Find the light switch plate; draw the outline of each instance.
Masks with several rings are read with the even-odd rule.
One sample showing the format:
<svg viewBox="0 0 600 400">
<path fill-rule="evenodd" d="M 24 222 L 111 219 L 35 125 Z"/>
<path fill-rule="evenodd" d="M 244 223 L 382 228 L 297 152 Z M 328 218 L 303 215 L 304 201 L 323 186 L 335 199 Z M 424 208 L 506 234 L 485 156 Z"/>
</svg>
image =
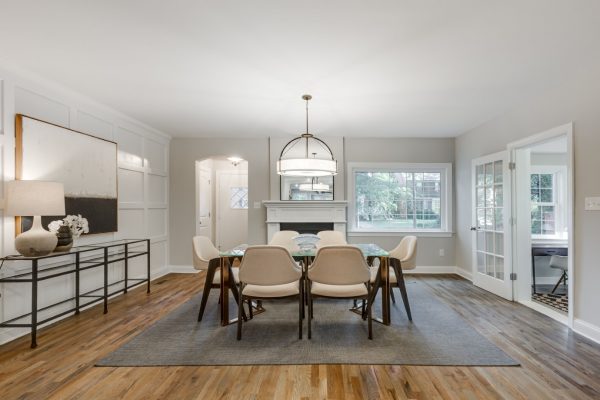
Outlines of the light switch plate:
<svg viewBox="0 0 600 400">
<path fill-rule="evenodd" d="M 585 200 L 585 210 L 588 211 L 600 211 L 600 197 L 586 197 Z"/>
<path fill-rule="evenodd" d="M 254 204 L 254 209 L 260 209 L 261 207 L 261 202 L 259 201 L 255 201 Z"/>
</svg>

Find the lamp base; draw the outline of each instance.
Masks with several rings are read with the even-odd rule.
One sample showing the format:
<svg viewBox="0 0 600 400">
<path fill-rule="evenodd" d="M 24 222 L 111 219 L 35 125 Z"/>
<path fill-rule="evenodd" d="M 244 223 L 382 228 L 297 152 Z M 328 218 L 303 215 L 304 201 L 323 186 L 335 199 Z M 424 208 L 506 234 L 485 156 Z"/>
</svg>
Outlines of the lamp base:
<svg viewBox="0 0 600 400">
<path fill-rule="evenodd" d="M 51 253 L 56 247 L 58 240 L 56 235 L 44 229 L 41 224 L 41 216 L 34 216 L 33 225 L 31 229 L 19 235 L 15 238 L 15 246 L 17 251 L 22 255 L 28 257 L 34 257 L 43 256 Z"/>
</svg>

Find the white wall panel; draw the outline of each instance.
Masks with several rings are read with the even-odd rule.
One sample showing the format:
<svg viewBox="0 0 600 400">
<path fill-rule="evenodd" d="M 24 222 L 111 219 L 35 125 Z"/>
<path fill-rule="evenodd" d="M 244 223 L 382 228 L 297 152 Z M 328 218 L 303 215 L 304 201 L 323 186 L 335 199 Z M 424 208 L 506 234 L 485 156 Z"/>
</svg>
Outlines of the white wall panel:
<svg viewBox="0 0 600 400">
<path fill-rule="evenodd" d="M 148 209 L 148 233 L 150 237 L 158 237 L 166 235 L 167 217 L 167 209 Z"/>
<path fill-rule="evenodd" d="M 122 127 L 118 127 L 116 137 L 118 145 L 119 159 L 119 163 L 122 163 L 126 165 L 136 166 L 141 168 L 144 164 L 143 161 L 144 157 L 143 152 L 143 138 L 133 132 Z"/>
<path fill-rule="evenodd" d="M 70 113 L 69 106 L 63 103 L 50 98 L 17 86 L 15 89 L 15 112 L 39 119 L 65 127 L 69 127 L 70 123 Z"/>
<path fill-rule="evenodd" d="M 133 239 L 144 238 L 145 236 L 144 209 L 120 209 L 118 215 L 118 224 L 119 228 L 118 235 L 122 238 L 129 238 Z"/>
<path fill-rule="evenodd" d="M 152 140 L 145 139 L 145 152 L 147 165 L 153 173 L 160 173 L 164 174 L 166 171 L 166 151 L 165 146 Z"/>
<path fill-rule="evenodd" d="M 107 121 L 83 111 L 79 110 L 78 109 L 76 123 L 74 129 L 106 140 L 114 141 L 114 128 L 111 122 Z"/>
<path fill-rule="evenodd" d="M 159 241 L 151 243 L 151 275 L 162 269 L 164 265 L 168 265 L 168 250 L 167 241 Z"/>
<path fill-rule="evenodd" d="M 148 202 L 153 203 L 166 204 L 168 195 L 167 190 L 167 178 L 159 175 L 148 174 Z"/>
<path fill-rule="evenodd" d="M 144 173 L 140 171 L 124 169 L 125 168 L 118 168 L 118 199 L 120 203 L 144 202 Z"/>
</svg>

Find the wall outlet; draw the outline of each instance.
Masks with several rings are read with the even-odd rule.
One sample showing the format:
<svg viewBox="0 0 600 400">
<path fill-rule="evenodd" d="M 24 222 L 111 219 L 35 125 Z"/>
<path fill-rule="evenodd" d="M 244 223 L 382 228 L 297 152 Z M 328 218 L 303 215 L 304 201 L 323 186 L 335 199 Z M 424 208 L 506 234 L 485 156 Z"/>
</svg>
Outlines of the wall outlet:
<svg viewBox="0 0 600 400">
<path fill-rule="evenodd" d="M 585 200 L 585 210 L 588 211 L 600 211 L 600 197 L 586 197 Z"/>
<path fill-rule="evenodd" d="M 445 255 L 445 249 L 441 248 L 440 250 L 439 248 L 439 255 L 440 257 L 444 257 Z"/>
</svg>

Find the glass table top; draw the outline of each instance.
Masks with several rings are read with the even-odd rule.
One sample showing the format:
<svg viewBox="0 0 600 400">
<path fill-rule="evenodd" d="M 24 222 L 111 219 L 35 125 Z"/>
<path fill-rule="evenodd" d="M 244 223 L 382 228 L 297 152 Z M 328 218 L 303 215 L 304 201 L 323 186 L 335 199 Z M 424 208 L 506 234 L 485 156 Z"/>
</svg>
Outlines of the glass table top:
<svg viewBox="0 0 600 400">
<path fill-rule="evenodd" d="M 389 253 L 377 245 L 372 243 L 367 243 L 363 244 L 351 244 L 350 246 L 356 247 L 360 249 L 365 257 L 388 257 Z M 235 247 L 235 248 L 220 252 L 220 257 L 243 257 L 245 250 L 250 246 L 246 244 L 240 245 Z M 310 250 L 301 250 L 292 252 L 292 257 L 313 257 L 317 254 L 317 249 L 312 249 Z"/>
</svg>

